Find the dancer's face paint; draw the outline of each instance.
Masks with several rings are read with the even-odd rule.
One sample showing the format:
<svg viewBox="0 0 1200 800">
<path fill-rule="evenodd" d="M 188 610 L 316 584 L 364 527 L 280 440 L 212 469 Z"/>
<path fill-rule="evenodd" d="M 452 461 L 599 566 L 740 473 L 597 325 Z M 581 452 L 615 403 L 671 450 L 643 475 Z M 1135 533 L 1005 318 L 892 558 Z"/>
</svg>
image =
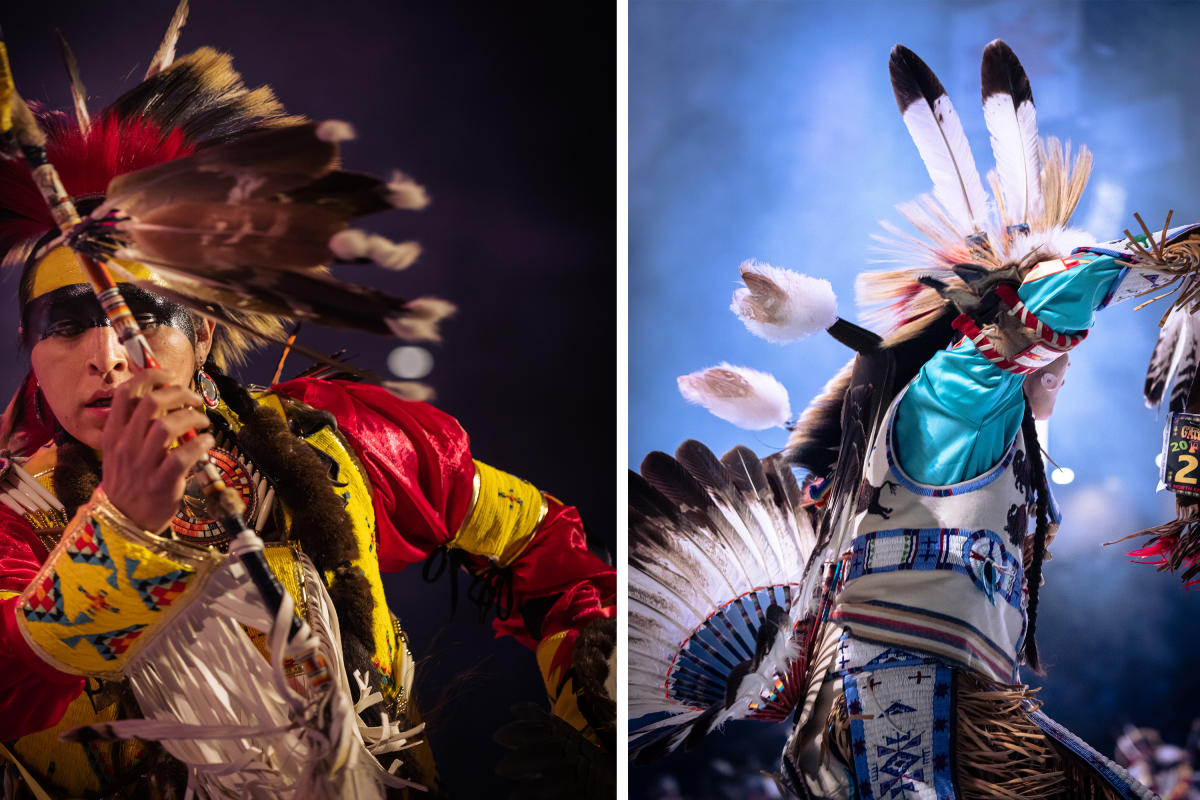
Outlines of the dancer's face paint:
<svg viewBox="0 0 1200 800">
<path fill-rule="evenodd" d="M 133 377 L 133 366 L 88 283 L 59 284 L 70 275 L 60 270 L 53 276 L 34 275 L 32 297 L 23 310 L 23 332 L 26 344 L 31 347 L 31 362 L 46 405 L 67 432 L 89 446 L 99 449 L 115 389 Z M 188 310 L 138 286 L 119 284 L 122 293 L 160 365 L 164 384 L 190 386 L 196 369 L 202 364 L 211 344 L 212 324 L 196 325 Z M 48 259 L 35 269 L 41 270 Z M 61 263 L 49 265 L 55 270 Z"/>
</svg>

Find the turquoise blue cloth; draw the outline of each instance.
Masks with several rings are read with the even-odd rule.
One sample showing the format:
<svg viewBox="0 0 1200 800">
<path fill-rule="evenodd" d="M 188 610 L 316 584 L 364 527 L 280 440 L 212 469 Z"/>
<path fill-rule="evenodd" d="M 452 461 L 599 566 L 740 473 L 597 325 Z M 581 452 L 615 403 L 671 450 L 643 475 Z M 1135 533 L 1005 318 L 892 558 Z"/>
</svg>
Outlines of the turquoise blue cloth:
<svg viewBox="0 0 1200 800">
<path fill-rule="evenodd" d="M 1024 377 L 999 369 L 979 353 L 970 341 L 963 339 L 955 347 L 940 352 L 927 362 L 910 384 L 896 411 L 894 444 L 899 465 L 908 476 L 921 483 L 940 487 L 954 484 L 980 476 L 999 461 L 1019 430 L 1024 411 L 1022 389 Z M 1020 286 L 1018 294 L 1029 309 L 1047 325 L 1059 332 L 1072 332 L 1091 327 L 1097 309 L 1123 268 L 1110 256 L 1081 255 L 1081 265 Z"/>
</svg>

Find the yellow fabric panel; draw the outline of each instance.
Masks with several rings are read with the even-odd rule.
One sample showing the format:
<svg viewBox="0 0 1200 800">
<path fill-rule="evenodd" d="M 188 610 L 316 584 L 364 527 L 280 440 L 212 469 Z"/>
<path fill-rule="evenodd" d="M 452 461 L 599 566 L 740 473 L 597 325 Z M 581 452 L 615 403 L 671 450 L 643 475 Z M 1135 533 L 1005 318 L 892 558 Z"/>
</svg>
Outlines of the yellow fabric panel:
<svg viewBox="0 0 1200 800">
<path fill-rule="evenodd" d="M 403 701 L 402 681 L 395 667 L 401 648 L 386 600 L 378 564 L 375 519 L 371 490 L 365 470 L 340 435 L 330 428 L 323 427 L 305 439 L 309 444 L 330 458 L 337 466 L 336 480 L 347 485 L 333 488 L 342 498 L 353 526 L 353 533 L 358 546 L 358 557 L 350 563 L 362 571 L 370 587 L 373 610 L 371 624 L 375 647 L 372 664 L 380 674 L 385 701 L 390 709 Z M 294 401 L 270 394 L 257 398 L 260 403 L 287 419 L 286 407 Z M 291 523 L 291 510 L 284 506 L 283 511 L 289 528 Z M 332 572 L 324 575 L 327 583 L 332 579 Z"/>
<path fill-rule="evenodd" d="M 19 592 L 4 590 L 0 590 L 0 600 L 4 600 L 16 596 L 20 594 Z"/>
<path fill-rule="evenodd" d="M 117 679 L 123 666 L 152 638 L 149 632 L 187 604 L 220 559 L 215 553 L 175 543 L 132 527 L 98 490 L 91 501 L 80 508 L 62 536 L 60 543 L 29 586 L 22 592 L 18 607 L 18 624 L 31 647 L 47 662 L 64 672 Z"/>
<path fill-rule="evenodd" d="M 573 679 L 568 679 L 559 693 L 559 687 L 563 677 L 563 671 L 554 666 L 554 659 L 561 647 L 568 647 L 572 645 L 566 638 L 573 631 L 564 631 L 542 639 L 536 650 L 536 658 L 552 704 L 554 713 L 580 731 L 593 742 L 599 743 L 578 706 Z"/>
<path fill-rule="evenodd" d="M 268 566 L 295 603 L 297 613 L 307 622 L 312 623 L 308 603 L 308 590 L 298 555 L 301 551 L 297 542 L 289 543 L 266 543 L 263 552 Z M 270 661 L 269 642 L 266 633 L 249 626 L 243 626 L 257 650 L 262 654 L 265 660 Z M 296 665 L 287 670 L 287 675 L 299 675 L 303 669 L 301 665 Z"/>
<path fill-rule="evenodd" d="M 547 513 L 548 506 L 541 492 L 530 483 L 478 461 L 474 461 L 476 471 L 474 496 L 465 521 L 449 545 L 486 558 L 503 568 L 511 565 L 530 543 L 538 526 Z"/>
<path fill-rule="evenodd" d="M 102 777 L 105 783 L 116 774 L 135 765 L 145 749 L 137 740 L 121 742 L 93 742 L 86 745 L 59 741 L 63 732 L 82 725 L 111 721 L 117 718 L 118 704 L 114 693 L 116 684 L 89 678 L 85 690 L 68 707 L 62 719 L 52 728 L 22 737 L 13 745 L 13 749 L 23 765 L 45 786 L 52 786 L 66 796 L 75 797 L 100 790 Z"/>
<path fill-rule="evenodd" d="M 13 128 L 13 104 L 18 96 L 16 91 L 5 44 L 0 41 L 0 134 L 8 134 Z"/>
<path fill-rule="evenodd" d="M 44 487 L 53 494 L 53 471 L 56 464 L 57 454 L 57 449 L 55 445 L 49 445 L 41 448 L 32 455 L 22 467 Z"/>
</svg>

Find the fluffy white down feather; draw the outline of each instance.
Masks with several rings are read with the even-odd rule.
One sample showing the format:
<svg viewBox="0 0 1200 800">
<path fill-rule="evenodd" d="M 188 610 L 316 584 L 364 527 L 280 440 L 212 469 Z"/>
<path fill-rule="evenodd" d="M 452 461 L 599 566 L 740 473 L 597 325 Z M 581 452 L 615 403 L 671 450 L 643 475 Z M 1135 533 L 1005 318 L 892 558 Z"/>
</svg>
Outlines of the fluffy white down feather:
<svg viewBox="0 0 1200 800">
<path fill-rule="evenodd" d="M 743 322 L 751 333 L 772 342 L 784 344 L 800 339 L 831 326 L 837 318 L 836 297 L 830 282 L 753 260 L 747 260 L 740 265 L 740 272 L 748 287 L 735 290 L 730 308 Z"/>
<path fill-rule="evenodd" d="M 415 242 L 394 242 L 376 234 L 372 234 L 358 229 L 348 228 L 333 235 L 328 242 L 328 247 L 339 260 L 350 261 L 361 258 L 366 258 L 387 269 L 402 270 L 412 265 L 420 255 L 420 246 Z"/>
<path fill-rule="evenodd" d="M 772 375 L 747 368 L 723 363 L 718 366 L 681 376 L 677 380 L 678 387 L 685 400 L 702 406 L 718 417 L 747 430 L 761 430 L 784 425 L 790 419 L 791 413 L 787 390 Z"/>
<path fill-rule="evenodd" d="M 326 120 L 318 125 L 316 133 L 317 138 L 323 141 L 334 142 L 340 142 L 354 139 L 356 135 L 354 128 L 350 123 L 338 120 Z"/>
<path fill-rule="evenodd" d="M 1014 237 L 1008 251 L 1009 259 L 1020 260 L 1035 251 L 1039 253 L 1037 260 L 1041 261 L 1064 257 L 1077 247 L 1096 244 L 1096 238 L 1090 234 L 1079 229 L 1062 226 L 1055 226 L 1042 231 L 1034 231 L 1027 234 L 1019 234 Z"/>
</svg>

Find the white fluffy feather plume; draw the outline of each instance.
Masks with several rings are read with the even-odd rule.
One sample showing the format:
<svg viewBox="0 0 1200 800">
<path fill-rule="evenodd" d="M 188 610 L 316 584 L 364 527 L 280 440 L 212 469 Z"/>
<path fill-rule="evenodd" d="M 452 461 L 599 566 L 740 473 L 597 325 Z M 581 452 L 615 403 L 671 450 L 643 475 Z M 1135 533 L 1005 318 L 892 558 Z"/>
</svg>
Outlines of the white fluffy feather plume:
<svg viewBox="0 0 1200 800">
<path fill-rule="evenodd" d="M 635 752 L 662 753 L 674 748 L 688 736 L 699 737 L 729 719 L 786 717 L 798 700 L 806 628 L 797 626 L 813 614 L 805 597 L 797 590 L 817 539 L 806 511 L 801 506 L 802 494 L 788 466 L 778 456 L 761 461 L 745 447 L 736 448 L 719 460 L 698 441 L 681 444 L 674 458 L 664 453 L 651 453 L 642 464 L 642 475 L 630 474 L 629 709 L 630 718 L 665 711 L 674 716 L 636 731 Z M 789 687 L 781 692 L 778 679 Z"/>
<path fill-rule="evenodd" d="M 1035 108 L 1028 78 L 1012 50 L 1003 41 L 995 40 L 984 49 L 982 69 L 982 86 L 984 118 L 990 135 L 1006 223 L 1034 225 L 1042 219 L 1043 201 L 1041 188 L 1042 146 L 1038 134 Z"/>
<path fill-rule="evenodd" d="M 351 124 L 347 122 L 338 120 L 326 120 L 318 125 L 316 129 L 316 135 L 318 139 L 328 142 L 341 142 L 355 139 L 356 134 L 355 130 Z"/>
<path fill-rule="evenodd" d="M 906 126 L 915 143 L 932 180 L 934 197 L 945 210 L 962 237 L 978 232 L 987 232 L 989 225 L 989 199 L 981 180 L 959 117 L 943 86 L 929 67 L 907 48 L 897 45 L 892 52 L 889 65 L 894 93 Z"/>
<path fill-rule="evenodd" d="M 1078 247 L 1096 244 L 1097 240 L 1093 235 L 1080 229 L 1057 225 L 1043 230 L 1034 230 L 1026 234 L 1018 234 L 1013 237 L 1007 252 L 1013 260 L 1021 261 L 1031 256 L 1037 261 L 1041 261 L 1065 257 Z"/>
<path fill-rule="evenodd" d="M 731 309 L 743 322 L 750 332 L 769 341 L 784 344 L 798 340 L 833 325 L 837 317 L 836 298 L 830 282 L 753 260 L 746 260 L 740 266 L 740 274 L 747 287 L 738 289 L 733 294 Z"/>
<path fill-rule="evenodd" d="M 686 401 L 705 407 L 716 416 L 746 430 L 760 430 L 785 426 L 792 414 L 786 388 L 770 374 L 744 367 L 723 363 L 715 366 L 677 378 L 678 389 Z"/>
<path fill-rule="evenodd" d="M 421 249 L 417 242 L 393 242 L 385 237 L 358 229 L 348 228 L 335 233 L 328 241 L 329 250 L 341 261 L 351 261 L 366 258 L 385 268 L 397 271 L 405 269 L 412 265 L 420 255 Z"/>
</svg>

